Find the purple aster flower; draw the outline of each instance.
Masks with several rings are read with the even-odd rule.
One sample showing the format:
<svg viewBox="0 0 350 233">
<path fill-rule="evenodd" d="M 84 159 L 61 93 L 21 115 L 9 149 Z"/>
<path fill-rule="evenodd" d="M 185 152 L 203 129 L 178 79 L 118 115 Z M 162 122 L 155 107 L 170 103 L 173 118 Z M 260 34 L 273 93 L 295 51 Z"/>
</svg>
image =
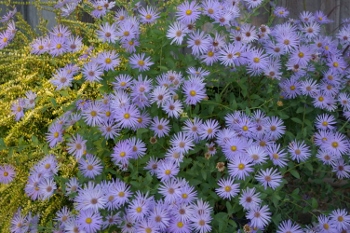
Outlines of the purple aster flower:
<svg viewBox="0 0 350 233">
<path fill-rule="evenodd" d="M 21 211 L 20 207 L 13 216 L 11 220 L 11 224 L 10 231 L 14 233 L 18 233 L 27 232 L 29 228 L 28 220 L 27 216 L 22 214 Z"/>
<path fill-rule="evenodd" d="M 220 63 L 226 66 L 238 66 L 246 62 L 246 58 L 243 58 L 242 55 L 244 52 L 245 47 L 240 44 L 234 44 L 228 43 L 230 44 L 225 44 L 220 51 L 219 57 Z"/>
<path fill-rule="evenodd" d="M 245 138 L 233 137 L 232 138 L 228 138 L 222 146 L 222 150 L 224 154 L 227 159 L 232 160 L 239 156 L 240 155 L 244 154 L 248 144 Z M 250 161 L 251 163 L 251 159 L 249 157 Z M 245 168 L 244 166 L 243 169 Z"/>
<path fill-rule="evenodd" d="M 248 8 L 249 9 L 255 8 L 262 4 L 263 0 L 244 0 L 244 1 Z"/>
<path fill-rule="evenodd" d="M 246 210 L 250 210 L 259 207 L 262 201 L 259 196 L 260 196 L 260 193 L 256 193 L 255 187 L 251 188 L 247 188 L 243 190 L 241 196 L 239 200 L 239 204 Z"/>
<path fill-rule="evenodd" d="M 99 53 L 96 59 L 96 62 L 101 65 L 103 70 L 107 71 L 112 70 L 120 64 L 120 61 L 119 56 L 113 49 L 112 51 L 108 51 Z"/>
<path fill-rule="evenodd" d="M 251 209 L 247 212 L 246 217 L 251 220 L 251 225 L 254 227 L 261 228 L 265 228 L 263 227 L 267 226 L 271 219 L 271 214 L 268 206 L 266 205 L 262 206 L 259 206 Z"/>
<path fill-rule="evenodd" d="M 173 215 L 175 219 L 178 219 L 182 221 L 188 221 L 194 213 L 193 211 L 192 204 L 187 204 L 183 203 L 181 204 L 177 204 L 173 206 L 174 207 L 170 209 L 171 215 Z"/>
<path fill-rule="evenodd" d="M 290 220 L 286 220 L 282 222 L 281 222 L 278 227 L 277 233 L 286 233 L 290 232 L 297 233 L 304 233 L 304 232 L 299 225 L 294 223 Z"/>
<path fill-rule="evenodd" d="M 194 230 L 200 232 L 200 233 L 204 233 L 211 232 L 212 229 L 210 225 L 209 224 L 212 219 L 213 218 L 209 215 L 211 214 L 194 214 L 190 219 L 190 221 L 193 223 L 191 224 Z"/>
<path fill-rule="evenodd" d="M 41 175 L 44 177 L 51 177 L 57 174 L 58 170 L 57 160 L 55 156 L 51 154 L 44 157 L 38 164 L 40 167 L 43 174 Z"/>
<path fill-rule="evenodd" d="M 49 47 L 48 48 L 49 40 L 47 37 L 40 37 L 38 38 L 37 38 L 30 44 L 31 48 L 31 53 L 34 54 L 39 55 L 44 53 L 48 51 Z M 2 39 L 1 41 L 5 40 L 4 39 L 4 35 Z"/>
<path fill-rule="evenodd" d="M 80 51 L 80 49 L 81 49 L 83 45 L 82 40 L 82 38 L 78 36 L 77 37 L 71 36 L 70 35 L 67 39 L 67 50 L 68 52 L 72 52 L 72 53 Z"/>
<path fill-rule="evenodd" d="M 121 74 L 115 77 L 115 82 L 112 83 L 114 87 L 114 89 L 118 91 L 119 90 L 125 90 L 131 87 L 132 83 L 132 77 L 130 75 L 126 74 Z"/>
<path fill-rule="evenodd" d="M 155 63 L 151 62 L 151 58 L 149 57 L 144 57 L 147 56 L 143 53 L 139 54 L 134 54 L 129 58 L 129 62 L 131 66 L 131 68 L 136 69 L 137 69 L 142 72 L 142 71 L 146 71 L 150 69 L 150 66 L 154 64 Z"/>
<path fill-rule="evenodd" d="M 39 191 L 40 191 L 39 187 L 39 183 L 41 179 L 37 176 L 35 175 L 31 175 L 28 179 L 27 183 L 25 187 L 25 192 L 28 197 L 32 200 L 37 200 L 39 196 Z"/>
<path fill-rule="evenodd" d="M 103 70 L 102 66 L 96 62 L 94 61 L 92 61 L 84 64 L 82 69 L 82 73 L 86 81 L 91 82 L 99 82 L 102 80 Z"/>
<path fill-rule="evenodd" d="M 315 18 L 313 14 L 311 12 L 307 11 L 302 11 L 299 15 L 299 20 L 300 18 L 301 22 L 306 23 L 310 22 L 314 22 Z"/>
<path fill-rule="evenodd" d="M 68 144 L 67 142 L 68 149 L 68 153 L 75 156 L 76 160 L 79 161 L 83 154 L 86 153 L 86 144 L 87 140 L 83 140 L 83 139 L 78 133 L 76 136 L 72 136 L 72 137 L 69 142 Z"/>
<path fill-rule="evenodd" d="M 169 99 L 169 100 L 165 102 L 162 106 L 162 108 L 166 113 L 169 117 L 178 118 L 180 117 L 180 115 L 183 111 L 183 106 L 180 100 L 175 100 L 172 98 Z"/>
<path fill-rule="evenodd" d="M 182 203 L 187 204 L 191 203 L 195 201 L 197 196 L 197 192 L 195 191 L 194 187 L 190 186 L 188 182 L 184 179 L 179 179 L 180 192 L 180 196 L 177 200 L 178 203 Z"/>
<path fill-rule="evenodd" d="M 159 108 L 161 106 L 171 98 L 171 92 L 169 92 L 168 88 L 167 88 L 163 86 L 159 86 L 154 88 L 152 93 L 151 94 L 151 103 L 156 103 Z"/>
<path fill-rule="evenodd" d="M 96 31 L 98 38 L 103 42 L 115 43 L 117 40 L 117 33 L 116 24 L 110 24 L 106 22 L 100 26 L 99 30 Z"/>
<path fill-rule="evenodd" d="M 13 181 L 16 175 L 15 168 L 11 165 L 6 165 L 0 166 L 0 183 L 4 184 L 8 184 Z"/>
<path fill-rule="evenodd" d="M 208 215 L 208 214 L 210 215 L 212 211 L 212 207 L 210 206 L 208 202 L 205 202 L 201 199 L 196 199 L 198 200 L 194 203 L 192 203 L 193 213 L 198 213 L 200 215 Z"/>
<path fill-rule="evenodd" d="M 231 200 L 231 198 L 236 196 L 238 194 L 239 190 L 239 184 L 235 184 L 232 177 L 226 178 L 228 179 L 223 178 L 218 181 L 219 188 L 216 188 L 216 193 L 222 198 Z"/>
<path fill-rule="evenodd" d="M 128 164 L 129 159 L 131 159 L 132 158 L 133 148 L 129 143 L 128 141 L 124 140 L 118 142 L 113 149 L 113 153 L 111 154 L 112 160 L 115 164 Z"/>
<path fill-rule="evenodd" d="M 103 121 L 104 116 L 103 111 L 103 107 L 101 102 L 95 101 L 91 101 L 93 102 L 89 102 L 85 109 L 82 112 L 82 116 L 84 120 L 87 125 L 92 126 L 100 125 Z"/>
<path fill-rule="evenodd" d="M 335 129 L 335 126 L 332 125 L 336 124 L 336 120 L 334 116 L 332 115 L 327 114 L 317 115 L 315 124 L 317 128 L 317 129 L 322 130 L 331 130 Z"/>
<path fill-rule="evenodd" d="M 177 152 L 179 151 L 175 148 L 171 148 L 169 149 L 168 149 L 165 155 L 165 158 L 169 160 L 174 162 L 177 166 L 179 166 L 181 162 L 182 162 L 184 157 L 183 153 Z"/>
<path fill-rule="evenodd" d="M 180 45 L 181 45 L 184 37 L 189 31 L 186 25 L 180 23 L 176 21 L 170 25 L 168 30 L 167 33 L 167 38 L 172 40 L 170 44 L 173 44 L 175 41 L 175 44 Z"/>
<path fill-rule="evenodd" d="M 317 228 L 318 226 L 318 232 L 327 233 L 333 233 L 337 232 L 335 223 L 332 221 L 331 220 L 329 216 L 326 216 L 322 214 L 320 215 L 319 215 L 317 219 L 318 221 Z"/>
<path fill-rule="evenodd" d="M 189 80 L 184 82 L 183 89 L 183 93 L 185 94 L 186 98 L 185 100 L 186 104 L 191 105 L 195 105 L 206 97 L 205 89 L 205 85 L 203 82 L 203 80 L 193 78 Z"/>
<path fill-rule="evenodd" d="M 58 124 L 59 123 L 54 123 L 49 127 L 49 131 L 46 135 L 46 139 L 49 143 L 49 146 L 52 148 L 56 146 L 59 143 L 63 141 L 63 130 L 62 125 Z"/>
<path fill-rule="evenodd" d="M 135 159 L 140 158 L 146 154 L 146 149 L 147 151 L 146 145 L 143 141 L 135 137 L 134 137 L 127 139 L 128 143 L 132 146 L 132 154 L 131 156 Z"/>
<path fill-rule="evenodd" d="M 182 3 L 177 7 L 177 9 L 176 16 L 178 20 L 179 21 L 184 24 L 193 24 L 200 16 L 201 12 L 199 7 L 195 1 L 190 2 L 186 1 Z"/>
<path fill-rule="evenodd" d="M 241 156 L 239 155 L 237 156 L 236 156 L 229 162 L 228 167 L 229 171 L 229 175 L 240 180 L 246 180 L 244 179 L 251 174 L 254 170 L 251 158 L 244 155 L 245 156 Z"/>
<path fill-rule="evenodd" d="M 187 119 L 184 123 L 183 132 L 188 136 L 192 138 L 195 142 L 199 141 L 200 138 L 199 133 L 203 123 L 201 119 L 196 117 L 193 120 L 189 119 Z"/>
<path fill-rule="evenodd" d="M 122 107 L 113 111 L 113 113 L 115 120 L 121 128 L 131 128 L 135 127 L 138 123 L 138 118 L 140 117 L 140 113 L 137 107 L 133 105 L 129 105 Z"/>
<path fill-rule="evenodd" d="M 50 81 L 56 88 L 56 90 L 60 90 L 71 86 L 72 85 L 73 77 L 73 73 L 69 73 L 67 69 L 66 68 L 62 68 L 57 70 L 53 77 Z"/>
<path fill-rule="evenodd" d="M 250 74 L 254 75 L 258 75 L 262 73 L 265 66 L 266 67 L 268 64 L 268 58 L 266 54 L 264 54 L 264 51 L 260 49 L 255 49 L 257 50 L 250 50 L 247 55 L 247 59 L 248 65 L 247 70 Z"/>
<path fill-rule="evenodd" d="M 66 184 L 66 195 L 68 195 L 75 194 L 78 190 L 79 188 L 80 190 L 80 185 L 77 179 L 78 178 L 73 177 L 71 178 L 70 178 L 68 182 Z"/>
<path fill-rule="evenodd" d="M 119 136 L 120 129 L 119 128 L 115 123 L 111 121 L 106 121 L 108 122 L 103 122 L 99 127 L 100 130 L 103 136 L 107 139 L 113 139 Z"/>
<path fill-rule="evenodd" d="M 192 231 L 192 226 L 189 220 L 172 219 L 169 225 L 169 228 L 170 232 L 179 233 L 191 233 Z"/>
<path fill-rule="evenodd" d="M 98 212 L 91 210 L 81 210 L 77 218 L 77 221 L 79 228 L 87 233 L 94 233 L 98 232 L 101 228 L 103 221 L 102 222 L 102 217 L 99 212 Z"/>
<path fill-rule="evenodd" d="M 128 214 L 133 221 L 136 222 L 142 220 L 146 215 L 147 217 L 150 211 L 152 207 L 153 209 L 153 197 L 146 197 L 148 196 L 148 192 L 147 194 L 142 194 L 138 191 L 136 194 L 135 198 L 131 202 L 127 210 Z"/>
<path fill-rule="evenodd" d="M 250 157 L 252 162 L 254 165 L 259 164 L 259 165 L 265 163 L 267 159 L 268 155 L 265 149 L 264 149 L 257 145 L 252 145 L 246 149 L 246 153 L 248 157 Z"/>
<path fill-rule="evenodd" d="M 219 123 L 215 120 L 210 119 L 206 121 L 202 124 L 202 126 L 199 132 L 201 139 L 210 139 L 214 138 L 219 129 Z"/>
<path fill-rule="evenodd" d="M 46 200 L 50 198 L 54 193 L 54 192 L 57 188 L 56 183 L 53 178 L 42 178 L 38 186 L 39 190 L 39 199 L 44 200 Z"/>
<path fill-rule="evenodd" d="M 142 7 L 139 11 L 140 15 L 139 15 L 141 23 L 148 24 L 154 23 L 156 19 L 160 17 L 158 12 L 152 7 L 147 6 L 147 8 L 146 9 Z"/>
<path fill-rule="evenodd" d="M 289 14 L 289 12 L 285 7 L 277 6 L 274 10 L 274 15 L 279 18 L 286 18 Z"/>
<path fill-rule="evenodd" d="M 346 164 L 343 158 L 338 158 L 332 162 L 332 171 L 336 173 L 337 177 L 340 179 L 346 178 L 350 178 L 350 165 Z"/>
<path fill-rule="evenodd" d="M 266 146 L 266 151 L 269 155 L 271 160 L 272 160 L 273 164 L 277 166 L 282 167 L 286 166 L 288 161 L 287 154 L 284 149 L 281 149 L 280 151 L 280 145 L 275 143 L 273 143 L 271 144 Z"/>
<path fill-rule="evenodd" d="M 56 214 L 56 216 L 54 220 L 58 222 L 61 227 L 65 227 L 64 226 L 73 216 L 71 212 L 68 208 L 69 207 L 65 206 L 63 208 L 59 210 Z"/>
<path fill-rule="evenodd" d="M 178 174 L 179 170 L 179 166 L 171 160 L 160 160 L 158 163 L 158 165 L 156 173 L 158 179 L 161 179 L 162 183 L 163 182 L 170 179 L 175 177 Z"/>
<path fill-rule="evenodd" d="M 97 157 L 93 155 L 89 154 L 86 154 L 85 158 L 81 158 L 79 161 L 79 168 L 82 173 L 85 177 L 92 178 L 101 174 L 103 167 L 101 164 L 101 160 Z"/>
<path fill-rule="evenodd" d="M 320 147 L 323 149 L 324 149 L 335 156 L 339 157 L 340 156 L 348 152 L 349 150 L 349 145 L 350 147 L 349 141 L 345 135 L 338 132 L 334 132 L 336 133 L 329 133 L 329 137 L 326 139 L 325 144 Z"/>
<path fill-rule="evenodd" d="M 25 99 L 21 98 L 17 99 L 11 106 L 11 111 L 14 116 L 15 116 L 15 120 L 18 121 L 24 116 L 25 101 L 26 103 Z"/>
<path fill-rule="evenodd" d="M 4 23 L 10 20 L 14 17 L 17 12 L 17 10 L 14 6 L 13 10 L 7 11 L 8 12 L 4 15 L 2 17 L 0 21 L 0 22 Z"/>
<path fill-rule="evenodd" d="M 302 94 L 309 96 L 315 96 L 315 93 L 316 95 L 318 88 L 319 90 L 319 85 L 318 85 L 316 80 L 312 79 L 307 79 L 303 81 L 300 81 L 300 86 L 299 88 Z"/>
<path fill-rule="evenodd" d="M 266 125 L 267 132 L 266 132 L 272 139 L 276 140 L 282 136 L 284 134 L 285 130 L 285 126 L 283 125 L 283 121 L 279 118 L 275 116 L 271 117 L 267 120 Z"/>
<path fill-rule="evenodd" d="M 296 160 L 297 162 L 301 162 L 305 161 L 311 156 L 310 149 L 304 142 L 298 142 L 294 140 L 294 141 L 291 142 L 288 147 L 288 150 L 291 155 L 292 160 Z"/>
<path fill-rule="evenodd" d="M 159 160 L 156 158 L 151 157 L 149 161 L 148 161 L 146 165 L 145 170 L 148 170 L 149 171 L 151 175 L 155 175 L 157 171 L 158 167 Z"/>
<path fill-rule="evenodd" d="M 264 187 L 265 190 L 268 186 L 272 188 L 272 189 L 276 189 L 280 184 L 282 181 L 282 177 L 278 171 L 272 168 L 264 170 L 260 170 L 258 174 L 255 176 L 256 180 L 260 182 Z"/>
<path fill-rule="evenodd" d="M 182 132 L 178 132 L 180 133 L 175 134 L 170 141 L 171 144 L 173 149 L 180 153 L 185 155 L 186 154 L 190 151 L 188 150 L 192 150 L 194 146 L 193 141 L 193 139 L 184 133 Z"/>
<path fill-rule="evenodd" d="M 156 228 L 162 231 L 164 231 L 168 228 L 171 217 L 169 209 L 167 204 L 166 204 L 161 201 L 160 201 L 156 203 L 153 210 L 151 210 L 149 217 L 149 219 L 152 225 Z"/>
<path fill-rule="evenodd" d="M 172 178 L 168 180 L 166 180 L 160 184 L 159 189 L 158 187 L 159 192 L 164 198 L 165 203 L 173 204 L 176 200 L 180 199 L 181 193 L 180 187 L 179 183 L 177 179 Z"/>
<path fill-rule="evenodd" d="M 167 136 L 170 130 L 169 121 L 169 120 L 164 118 L 160 118 L 160 120 L 157 116 L 153 118 L 152 125 L 151 124 L 150 129 L 154 131 L 155 135 L 158 137 L 162 137 Z"/>
<path fill-rule="evenodd" d="M 321 11 L 317 11 L 314 13 L 315 21 L 321 24 L 325 24 L 333 22 L 332 20 L 328 19 L 327 15 Z"/>
<path fill-rule="evenodd" d="M 97 213 L 99 209 L 104 209 L 106 205 L 107 201 L 104 191 L 101 187 L 100 185 L 95 185 L 95 183 L 90 181 L 90 182 L 81 189 L 79 189 L 78 194 L 74 199 L 77 205 L 76 204 L 76 209 L 81 211 L 84 210 L 91 210 Z"/>
<path fill-rule="evenodd" d="M 202 54 L 209 49 L 210 43 L 210 37 L 202 31 L 197 30 L 197 31 L 190 34 L 187 42 L 188 46 L 186 47 L 191 48 L 192 48 L 192 54 L 196 56 Z"/>
<path fill-rule="evenodd" d="M 67 39 L 64 37 L 59 37 L 53 36 L 49 38 L 51 39 L 50 40 L 49 49 L 48 51 L 50 55 L 54 56 L 58 56 L 63 54 L 67 52 L 68 51 L 67 44 Z"/>
<path fill-rule="evenodd" d="M 341 231 L 349 228 L 350 224 L 350 216 L 347 211 L 346 209 L 335 209 L 337 210 L 333 210 L 330 215 L 331 220 L 334 222 L 338 231 Z"/>
</svg>

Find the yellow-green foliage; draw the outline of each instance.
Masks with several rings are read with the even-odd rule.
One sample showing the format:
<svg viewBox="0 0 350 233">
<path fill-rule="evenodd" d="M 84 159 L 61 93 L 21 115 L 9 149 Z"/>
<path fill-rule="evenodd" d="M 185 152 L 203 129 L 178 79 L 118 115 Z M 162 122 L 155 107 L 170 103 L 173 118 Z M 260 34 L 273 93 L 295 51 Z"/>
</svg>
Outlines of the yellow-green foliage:
<svg viewBox="0 0 350 233">
<path fill-rule="evenodd" d="M 55 154 L 60 163 L 60 177 L 67 178 L 71 176 L 75 168 L 75 161 L 68 157 L 66 153 L 60 149 L 50 150 L 45 140 L 45 135 L 49 126 L 53 120 L 64 113 L 65 108 L 72 105 L 78 95 L 82 96 L 89 85 L 83 85 L 79 91 L 68 90 L 57 92 L 51 84 L 49 80 L 57 68 L 62 67 L 74 59 L 73 55 L 67 55 L 54 59 L 47 55 L 38 56 L 30 54 L 30 42 L 35 36 L 35 32 L 28 30 L 28 27 L 19 15 L 17 26 L 19 30 L 16 35 L 14 42 L 7 48 L 0 52 L 0 107 L 1 111 L 0 116 L 0 165 L 6 164 L 10 164 L 14 166 L 16 170 L 16 177 L 14 181 L 7 185 L 0 184 L 0 228 L 1 232 L 9 232 L 10 222 L 14 214 L 20 206 L 24 215 L 30 211 L 35 214 L 40 214 L 40 225 L 47 226 L 48 222 L 54 218 L 53 214 L 59 210 L 67 199 L 58 191 L 56 195 L 48 201 L 33 201 L 28 198 L 24 192 L 25 187 L 31 167 L 48 154 Z M 14 117 L 11 113 L 11 105 L 16 99 L 25 97 L 25 93 L 31 90 L 37 94 L 36 107 L 27 111 L 24 116 L 20 121 L 16 122 Z M 51 232 L 50 227 L 43 231 Z"/>
</svg>

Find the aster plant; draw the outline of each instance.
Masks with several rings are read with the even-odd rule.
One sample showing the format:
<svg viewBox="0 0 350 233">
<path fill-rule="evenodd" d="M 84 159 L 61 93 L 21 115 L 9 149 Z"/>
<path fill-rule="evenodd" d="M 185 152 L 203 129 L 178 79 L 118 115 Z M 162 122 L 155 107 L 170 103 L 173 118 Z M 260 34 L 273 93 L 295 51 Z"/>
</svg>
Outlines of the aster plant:
<svg viewBox="0 0 350 233">
<path fill-rule="evenodd" d="M 6 107 L 13 129 L 39 111 L 49 118 L 38 131 L 26 135 L 17 142 L 9 129 L 1 134 L 0 191 L 6 193 L 6 201 L 14 187 L 20 187 L 23 194 L 20 203 L 10 203 L 12 214 L 2 226 L 12 232 L 127 232 L 180 233 L 201 232 L 350 232 L 349 196 L 344 192 L 350 178 L 348 124 L 350 117 L 350 102 L 348 79 L 350 74 L 348 54 L 350 27 L 345 23 L 335 35 L 324 35 L 324 25 L 332 22 L 324 12 L 301 12 L 298 19 L 288 20 L 289 9 L 261 0 L 235 0 L 169 1 L 157 4 L 105 0 L 75 1 L 59 1 L 53 5 L 60 17 L 58 25 L 39 36 L 33 36 L 25 46 L 31 57 L 48 63 L 53 67 L 50 72 L 42 75 L 45 79 L 36 90 L 26 90 Z M 0 33 L 0 49 L 11 48 L 11 40 L 16 41 L 16 24 L 12 19 L 17 12 L 11 11 L 0 20 L 7 28 Z M 271 20 L 262 25 L 251 24 L 259 9 L 267 10 Z M 36 151 L 35 158 L 28 157 L 24 166 L 15 161 L 26 147 Z M 94 21 L 77 28 L 79 13 L 89 13 Z M 6 152 L 15 156 L 5 156 Z"/>
</svg>

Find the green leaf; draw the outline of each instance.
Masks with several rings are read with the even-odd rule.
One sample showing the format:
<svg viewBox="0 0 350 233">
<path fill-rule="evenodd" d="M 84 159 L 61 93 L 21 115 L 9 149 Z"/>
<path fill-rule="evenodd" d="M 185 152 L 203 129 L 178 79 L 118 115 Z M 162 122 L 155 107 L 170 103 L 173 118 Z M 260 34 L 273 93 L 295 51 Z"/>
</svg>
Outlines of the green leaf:
<svg viewBox="0 0 350 233">
<path fill-rule="evenodd" d="M 318 205 L 317 200 L 314 198 L 312 198 L 311 201 L 312 205 L 311 203 L 313 209 L 317 209 Z"/>
<path fill-rule="evenodd" d="M 303 124 L 303 122 L 298 118 L 294 117 L 292 118 L 291 119 L 291 120 L 299 124 Z"/>
<path fill-rule="evenodd" d="M 290 172 L 295 178 L 300 179 L 300 175 L 298 171 L 294 170 L 291 170 Z"/>
</svg>

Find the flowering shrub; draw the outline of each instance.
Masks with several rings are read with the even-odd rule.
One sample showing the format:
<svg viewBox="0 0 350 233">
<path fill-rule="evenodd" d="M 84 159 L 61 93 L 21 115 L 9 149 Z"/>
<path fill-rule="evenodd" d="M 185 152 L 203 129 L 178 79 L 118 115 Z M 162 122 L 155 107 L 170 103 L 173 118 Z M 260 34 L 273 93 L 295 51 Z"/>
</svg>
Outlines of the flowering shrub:
<svg viewBox="0 0 350 233">
<path fill-rule="evenodd" d="M 342 232 L 350 231 L 349 197 L 343 194 L 350 178 L 348 125 L 350 114 L 348 54 L 350 28 L 346 23 L 333 38 L 322 33 L 323 25 L 331 22 L 323 12 L 301 12 L 299 18 L 281 24 L 256 26 L 248 23 L 267 2 L 246 0 L 172 1 L 155 5 L 135 3 L 111 2 L 105 0 L 83 1 L 58 1 L 55 7 L 62 17 L 68 17 L 47 33 L 20 47 L 30 52 L 28 63 L 36 60 L 49 65 L 50 74 L 41 73 L 29 65 L 27 72 L 42 79 L 10 104 L 7 111 L 12 113 L 11 126 L 3 125 L 4 134 L 1 142 L 0 190 L 5 196 L 3 203 L 14 213 L 3 223 L 11 232 L 155 232 L 187 233 L 192 232 Z M 10 45 L 6 41 L 16 40 L 16 25 L 12 19 L 16 12 L 12 12 L 2 18 L 7 25 L 2 35 L 3 48 Z M 72 20 L 79 11 L 88 12 L 94 19 L 94 23 L 82 23 Z M 288 10 L 273 5 L 272 17 L 288 18 Z M 13 192 L 25 193 L 16 204 L 9 200 Z M 15 162 L 24 150 L 28 157 L 24 165 Z M 31 123 L 36 130 L 32 133 L 24 127 Z M 26 133 L 19 140 L 12 134 L 21 135 L 20 127 Z M 39 114 L 37 121 L 31 122 L 33 114 Z"/>
</svg>

